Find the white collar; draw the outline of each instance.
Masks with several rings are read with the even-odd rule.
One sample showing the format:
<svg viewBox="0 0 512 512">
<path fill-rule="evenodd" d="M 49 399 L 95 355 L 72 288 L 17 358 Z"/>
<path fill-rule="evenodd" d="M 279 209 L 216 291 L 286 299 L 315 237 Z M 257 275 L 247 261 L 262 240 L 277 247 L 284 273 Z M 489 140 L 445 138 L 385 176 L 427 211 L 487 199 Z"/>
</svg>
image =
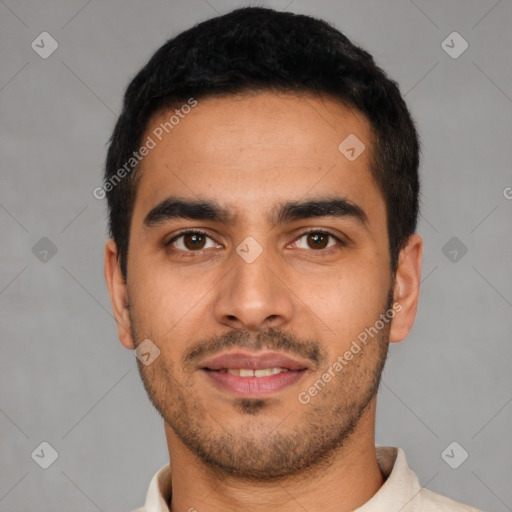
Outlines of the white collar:
<svg viewBox="0 0 512 512">
<path fill-rule="evenodd" d="M 404 452 L 401 448 L 381 446 L 376 446 L 376 456 L 381 471 L 386 479 L 384 483 L 373 497 L 354 512 L 399 512 L 436 512 L 441 510 L 463 512 L 479 512 L 478 510 L 456 502 L 446 497 L 430 491 L 420 486 L 417 476 L 408 466 Z M 167 464 L 158 470 L 151 480 L 146 498 L 145 506 L 134 512 L 170 512 L 167 503 L 171 495 L 171 466 Z"/>
</svg>

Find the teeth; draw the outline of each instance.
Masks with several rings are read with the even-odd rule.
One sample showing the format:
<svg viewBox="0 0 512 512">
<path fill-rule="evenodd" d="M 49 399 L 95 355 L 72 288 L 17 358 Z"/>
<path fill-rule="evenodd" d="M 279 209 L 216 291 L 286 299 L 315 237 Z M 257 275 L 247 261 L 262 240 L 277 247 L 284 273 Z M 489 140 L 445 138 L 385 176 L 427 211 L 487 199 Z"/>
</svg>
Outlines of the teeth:
<svg viewBox="0 0 512 512">
<path fill-rule="evenodd" d="M 259 369 L 254 371 L 254 375 L 257 377 L 269 376 L 272 375 L 272 369 L 268 368 L 266 369 Z"/>
<path fill-rule="evenodd" d="M 287 372 L 290 370 L 283 368 L 268 368 L 264 369 L 259 369 L 255 370 L 249 369 L 233 369 L 221 370 L 222 372 L 226 372 L 235 375 L 243 377 L 261 377 L 275 375 L 283 372 Z"/>
</svg>

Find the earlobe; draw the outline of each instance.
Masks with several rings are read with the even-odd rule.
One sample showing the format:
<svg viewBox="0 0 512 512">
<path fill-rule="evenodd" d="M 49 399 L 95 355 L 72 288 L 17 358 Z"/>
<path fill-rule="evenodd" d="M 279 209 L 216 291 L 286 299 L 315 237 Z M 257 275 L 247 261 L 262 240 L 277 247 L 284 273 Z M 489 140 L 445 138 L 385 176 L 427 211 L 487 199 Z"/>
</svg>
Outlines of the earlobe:
<svg viewBox="0 0 512 512">
<path fill-rule="evenodd" d="M 400 252 L 398 266 L 395 279 L 394 300 L 396 314 L 391 325 L 389 340 L 391 342 L 400 342 L 407 336 L 412 328 L 416 314 L 419 298 L 421 275 L 422 251 L 423 243 L 421 237 L 417 234 L 412 234 L 403 248 Z"/>
<path fill-rule="evenodd" d="M 129 349 L 135 349 L 131 333 L 131 325 L 129 313 L 129 305 L 127 295 L 126 283 L 124 282 L 119 263 L 117 247 L 113 240 L 109 239 L 105 246 L 105 261 L 104 266 L 105 278 L 109 292 L 114 317 L 116 321 L 119 339 L 122 345 Z"/>
</svg>

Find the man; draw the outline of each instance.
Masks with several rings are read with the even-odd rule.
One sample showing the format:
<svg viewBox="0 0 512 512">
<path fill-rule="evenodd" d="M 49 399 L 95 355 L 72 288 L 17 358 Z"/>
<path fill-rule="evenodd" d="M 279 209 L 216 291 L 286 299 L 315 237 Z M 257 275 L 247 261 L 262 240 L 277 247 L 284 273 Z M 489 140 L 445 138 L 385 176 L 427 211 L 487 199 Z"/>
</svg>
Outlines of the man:
<svg viewBox="0 0 512 512">
<path fill-rule="evenodd" d="M 348 511 L 465 511 L 476 510 L 420 487 L 400 448 L 374 446 L 376 395 L 390 342 L 401 342 L 411 330 L 417 308 L 421 270 L 422 240 L 417 234 L 419 145 L 416 129 L 397 87 L 374 62 L 372 57 L 323 20 L 260 8 L 243 8 L 197 25 L 164 44 L 129 85 L 108 152 L 104 186 L 109 206 L 111 239 L 106 243 L 105 272 L 121 343 L 136 352 L 140 374 L 151 401 L 163 418 L 171 464 L 159 470 L 150 483 L 144 511 Z"/>
</svg>

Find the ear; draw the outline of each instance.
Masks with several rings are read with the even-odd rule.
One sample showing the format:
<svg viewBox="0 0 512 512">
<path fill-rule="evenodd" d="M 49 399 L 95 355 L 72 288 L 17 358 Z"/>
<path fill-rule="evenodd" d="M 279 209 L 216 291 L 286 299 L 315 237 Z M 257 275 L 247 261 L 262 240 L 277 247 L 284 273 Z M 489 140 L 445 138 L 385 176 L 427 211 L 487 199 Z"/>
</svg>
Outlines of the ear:
<svg viewBox="0 0 512 512">
<path fill-rule="evenodd" d="M 409 238 L 404 248 L 400 251 L 397 271 L 396 272 L 394 294 L 394 309 L 396 314 L 392 321 L 390 330 L 389 339 L 390 342 L 399 342 L 406 338 L 412 328 L 416 314 L 419 298 L 421 275 L 421 266 L 423 242 L 419 235 L 413 234 Z"/>
<path fill-rule="evenodd" d="M 117 247 L 113 239 L 109 239 L 106 244 L 105 249 L 105 266 L 104 264 L 105 278 L 109 292 L 114 315 L 117 325 L 119 339 L 122 345 L 129 349 L 135 349 L 131 333 L 129 311 L 127 305 L 127 292 L 120 267 L 119 262 Z"/>
</svg>

